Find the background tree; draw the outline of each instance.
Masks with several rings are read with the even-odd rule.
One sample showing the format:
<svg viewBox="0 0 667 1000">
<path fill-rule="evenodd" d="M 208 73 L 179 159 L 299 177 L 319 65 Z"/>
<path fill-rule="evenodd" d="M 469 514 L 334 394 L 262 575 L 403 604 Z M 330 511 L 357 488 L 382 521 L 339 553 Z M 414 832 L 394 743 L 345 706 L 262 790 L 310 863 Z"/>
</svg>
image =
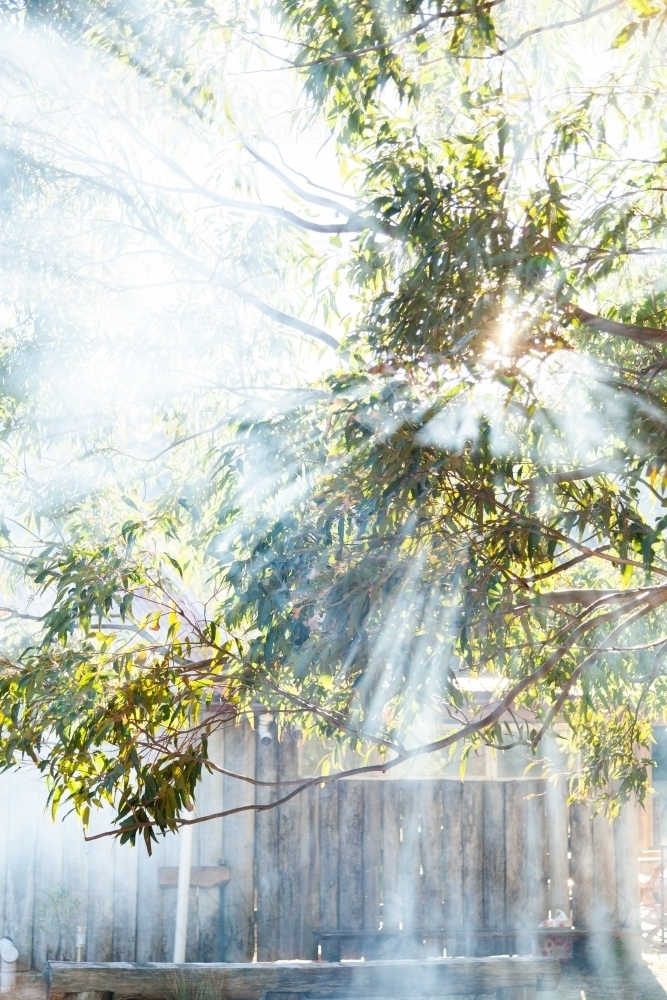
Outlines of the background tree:
<svg viewBox="0 0 667 1000">
<path fill-rule="evenodd" d="M 192 279 L 199 273 L 262 317 L 338 350 L 319 378 L 292 379 L 290 393 L 231 411 L 229 394 L 214 393 L 217 421 L 192 430 L 193 396 L 183 395 L 177 421 L 153 405 L 171 436 L 169 476 L 113 465 L 115 482 L 89 489 L 54 511 L 45 531 L 34 502 L 23 501 L 19 528 L 5 531 L 5 554 L 42 595 L 35 627 L 8 650 L 0 690 L 2 752 L 7 764 L 27 755 L 49 775 L 54 805 L 65 795 L 86 818 L 91 805 L 112 800 L 124 840 L 175 827 L 205 765 L 209 731 L 263 705 L 311 733 L 382 756 L 366 768 L 387 770 L 412 756 L 460 745 L 524 746 L 530 758 L 554 731 L 566 757 L 574 794 L 598 794 L 613 811 L 631 792 L 644 797 L 652 725 L 664 712 L 665 583 L 664 292 L 660 263 L 665 249 L 663 6 L 638 0 L 584 6 L 576 16 L 540 3 L 285 3 L 267 11 L 160 5 L 146 13 L 85 4 L 27 9 L 69 39 L 77 37 L 148 78 L 172 114 L 239 147 L 239 186 L 261 168 L 277 192 L 270 206 L 259 182 L 238 197 L 220 182 L 203 185 L 153 143 L 150 156 L 203 205 L 228 210 L 212 255 L 210 235 L 179 221 L 164 202 L 166 184 L 121 176 L 117 167 L 84 171 L 86 189 L 131 213 L 132 228 Z M 240 53 L 300 76 L 306 93 L 296 124 L 325 117 L 346 193 L 335 194 L 292 172 L 242 128 L 222 93 Z M 15 457 L 39 438 L 34 416 L 27 435 L 8 424 L 8 448 Z M 36 205 L 11 182 L 5 191 L 9 212 L 21 203 L 31 219 Z M 268 228 L 232 239 L 249 214 Z M 475 697 L 475 677 L 491 692 L 491 702 Z M 30 167 L 43 185 L 45 164 L 33 157 Z M 299 201 L 283 208 L 286 189 Z"/>
</svg>

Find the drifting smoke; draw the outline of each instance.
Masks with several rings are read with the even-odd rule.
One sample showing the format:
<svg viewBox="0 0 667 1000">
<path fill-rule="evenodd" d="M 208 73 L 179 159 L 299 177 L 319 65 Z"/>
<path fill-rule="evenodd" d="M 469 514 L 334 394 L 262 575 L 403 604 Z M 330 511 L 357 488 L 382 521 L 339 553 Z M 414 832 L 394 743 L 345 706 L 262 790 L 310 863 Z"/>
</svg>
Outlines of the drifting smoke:
<svg viewBox="0 0 667 1000">
<path fill-rule="evenodd" d="M 115 607 L 107 624 L 132 653 L 140 641 L 158 649 L 180 627 L 190 666 L 206 660 L 216 608 L 225 598 L 211 582 L 211 566 L 235 566 L 235 545 L 259 523 L 269 527 L 245 567 L 249 575 L 271 565 L 274 524 L 296 526 L 302 510 L 322 504 L 322 481 L 355 465 L 363 449 L 325 454 L 319 401 L 328 398 L 327 373 L 366 361 L 332 349 L 368 312 L 347 262 L 355 235 L 325 232 L 358 208 L 358 164 L 338 154 L 328 129 L 281 61 L 288 48 L 273 37 L 280 29 L 268 19 L 244 32 L 230 13 L 201 43 L 200 88 L 212 96 L 208 102 L 186 101 L 171 80 L 147 80 L 155 39 L 178 51 L 178 34 L 163 9 L 127 12 L 148 21 L 150 44 L 119 63 L 104 40 L 92 47 L 12 12 L 0 38 L 0 176 L 2 379 L 8 433 L 2 443 L 3 536 L 14 553 L 5 573 L 4 647 L 13 654 L 29 649 L 55 591 L 27 581 L 20 569 L 40 548 L 59 541 L 64 520 L 83 549 L 116 534 L 119 549 L 167 559 L 162 596 L 174 619 L 161 618 L 147 583 L 134 594 L 135 626 Z M 542 288 L 519 309 L 510 293 L 484 347 L 485 378 L 466 372 L 463 342 L 450 352 L 457 379 L 441 370 L 431 379 L 383 363 L 379 374 L 408 399 L 399 406 L 380 382 L 362 431 L 378 443 L 390 443 L 404 432 L 443 461 L 483 447 L 515 468 L 539 450 L 541 462 L 557 467 L 594 466 L 596 474 L 617 475 L 619 443 L 641 453 L 636 425 L 654 412 L 612 384 L 605 363 L 564 348 L 517 360 L 523 338 L 548 297 Z M 312 767 L 391 760 L 397 746 L 411 750 L 443 738 L 503 698 L 517 653 L 510 646 L 504 675 L 491 660 L 472 676 L 461 645 L 464 568 L 473 557 L 469 536 L 443 538 L 444 530 L 412 543 L 417 517 L 406 518 L 363 611 L 366 624 L 337 657 L 329 685 L 345 685 L 364 658 L 345 724 L 362 726 L 366 759 L 318 744 Z M 386 817 L 372 928 L 419 929 L 428 867 L 418 867 L 429 828 L 448 858 L 441 830 L 459 839 L 460 940 L 492 921 L 497 899 L 469 874 L 492 853 L 509 886 L 510 839 L 500 827 L 511 808 L 538 904 L 518 896 L 533 924 L 569 901 L 567 878 L 547 899 L 547 872 L 539 868 L 551 816 L 564 817 L 565 805 L 510 803 L 510 792 L 462 793 L 453 808 L 436 788 L 431 806 L 406 790 L 378 793 L 375 816 Z M 501 83 L 517 101 L 508 200 L 517 219 L 551 151 L 546 136 L 553 122 L 570 108 L 585 76 L 601 105 L 620 56 L 577 22 L 565 48 L 548 34 L 517 52 Z M 235 875 L 224 904 L 227 959 L 253 957 L 255 891 L 264 903 L 278 892 L 251 853 L 299 822 L 307 848 L 323 858 L 331 829 L 346 851 L 338 819 L 377 793 L 359 787 L 319 801 L 317 839 L 306 795 L 299 814 L 282 811 L 274 829 L 246 813 L 218 830 L 214 849 L 203 832 L 195 844 L 202 869 L 229 859 Z M 292 731 L 254 706 L 263 728 L 257 745 L 247 725 L 219 739 L 209 759 L 231 774 L 205 774 L 202 795 L 216 812 L 253 801 L 254 790 L 232 781 L 238 772 L 271 784 L 282 771 L 295 781 L 299 769 Z M 427 105 L 419 125 L 434 150 L 457 123 L 457 69 L 441 53 L 442 99 Z M 238 430 L 232 520 L 204 511 L 231 451 L 234 424 Z M 545 741 L 541 760 L 524 744 L 513 759 L 548 772 L 571 767 L 566 747 Z M 118 845 L 103 858 L 120 919 L 149 920 L 122 910 L 123 883 Z M 141 536 L 133 521 L 172 517 L 174 506 L 188 523 L 189 542 L 158 528 Z M 513 37 L 522 37 L 544 5 L 527 11 L 517 4 L 502 14 Z M 451 775 L 461 763 L 450 748 L 411 774 Z M 623 151 L 654 152 L 655 136 L 638 137 L 630 121 L 617 137 Z M 197 898 L 199 924 L 211 938 L 217 901 L 203 884 Z M 308 612 L 309 640 L 323 637 L 336 612 L 333 606 Z M 341 551 L 363 519 L 342 503 L 337 522 Z M 374 252 L 392 254 L 396 284 L 411 252 L 378 236 Z M 554 492 L 546 481 L 534 490 L 534 513 L 554 506 Z M 518 712 L 506 727 L 508 740 L 535 723 L 529 712 Z M 505 375 L 511 366 L 533 406 L 528 415 Z M 387 86 L 382 109 L 414 115 Z M 119 958 L 169 958 L 162 940 L 159 955 L 147 945 Z M 330 555 L 303 573 L 309 584 L 326 575 Z M 197 940 L 189 943 L 188 958 L 221 953 Z M 311 648 L 304 639 L 294 670 L 307 673 Z M 340 408 L 376 391 L 369 381 L 346 397 Z M 591 179 L 600 164 L 579 164 L 573 150 L 570 166 Z M 648 646 L 656 629 L 640 625 L 631 638 Z M 173 844 L 154 862 L 174 873 Z M 275 43 L 271 59 L 255 45 L 262 32 Z M 394 746 L 386 758 L 371 749 L 385 738 Z M 306 564 L 313 533 L 298 535 Z M 433 876 L 435 908 L 443 906 L 442 884 Z M 39 945 L 71 958 L 71 944 Z M 595 215 L 593 184 L 581 215 Z M 161 935 L 174 936 L 165 902 Z M 596 285 L 601 300 L 615 280 L 607 276 Z M 336 893 L 348 891 L 338 870 L 331 881 Z M 92 829 L 99 833 L 110 820 L 96 813 Z M 135 867 L 133 905 L 142 907 Z M 652 513 L 655 501 L 647 490 L 640 501 Z M 444 570 L 434 578 L 435 547 Z M 144 759 L 160 755 L 157 738 Z M 645 653 L 648 671 L 656 654 L 652 646 Z M 271 930 L 257 932 L 260 951 Z M 497 760 L 487 747 L 483 768 Z"/>
</svg>

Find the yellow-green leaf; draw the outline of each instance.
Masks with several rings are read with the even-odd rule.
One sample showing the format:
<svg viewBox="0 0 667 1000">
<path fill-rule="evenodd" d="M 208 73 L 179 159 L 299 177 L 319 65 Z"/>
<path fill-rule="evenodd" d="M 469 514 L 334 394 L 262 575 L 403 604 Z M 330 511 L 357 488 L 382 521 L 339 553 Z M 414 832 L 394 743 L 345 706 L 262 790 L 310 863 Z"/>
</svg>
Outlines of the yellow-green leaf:
<svg viewBox="0 0 667 1000">
<path fill-rule="evenodd" d="M 648 2 L 648 0 L 628 0 L 631 7 L 643 18 L 651 17 L 660 12 L 660 7 Z"/>
<path fill-rule="evenodd" d="M 611 45 L 611 49 L 619 49 L 630 41 L 639 27 L 639 22 L 630 22 L 622 28 L 620 32 L 615 37 Z"/>
</svg>

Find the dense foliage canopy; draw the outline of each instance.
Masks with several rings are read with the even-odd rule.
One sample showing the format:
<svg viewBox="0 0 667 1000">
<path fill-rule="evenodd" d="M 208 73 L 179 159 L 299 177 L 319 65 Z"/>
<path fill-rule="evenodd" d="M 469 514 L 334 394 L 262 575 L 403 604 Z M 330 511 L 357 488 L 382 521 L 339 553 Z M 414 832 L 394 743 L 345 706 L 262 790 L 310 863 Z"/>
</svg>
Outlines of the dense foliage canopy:
<svg viewBox="0 0 667 1000">
<path fill-rule="evenodd" d="M 58 450 L 26 358 L 47 342 L 68 351 L 68 326 L 52 302 L 68 265 L 40 257 L 37 292 L 16 288 L 4 351 L 5 489 L 12 515 L 3 529 L 3 552 L 16 581 L 0 679 L 0 760 L 8 766 L 27 756 L 48 774 L 55 804 L 65 797 L 87 818 L 91 805 L 113 801 L 124 840 L 173 828 L 195 792 L 212 728 L 269 708 L 279 721 L 377 756 L 366 766 L 386 769 L 425 752 L 522 745 L 530 759 L 554 733 L 575 794 L 597 794 L 613 808 L 632 792 L 644 796 L 652 725 L 665 714 L 667 631 L 667 384 L 664 259 L 667 248 L 667 101 L 663 2 L 632 0 L 580 5 L 457 0 L 276 0 L 272 8 L 158 0 L 144 6 L 88 1 L 32 2 L 6 14 L 17 36 L 87 52 L 128 88 L 142 86 L 170 120 L 225 144 L 225 167 L 211 167 L 205 183 L 181 155 L 144 136 L 154 167 L 124 161 L 113 142 L 79 160 L 5 112 L 2 224 L 13 240 L 3 265 L 11 271 L 27 237 L 59 198 L 85 202 L 88 223 L 141 242 L 131 252 L 166 255 L 172 277 L 218 295 L 216 310 L 189 299 L 182 329 L 203 330 L 227 373 L 241 352 L 247 375 L 208 383 L 205 369 L 150 399 L 148 411 L 163 444 L 134 465 L 121 444 L 122 420 L 63 428 L 68 450 L 105 461 L 105 475 L 56 492 L 34 469 Z M 299 81 L 289 141 L 320 128 L 341 192 L 285 165 L 276 142 L 237 95 L 254 72 Z M 148 377 L 181 348 L 163 316 L 155 330 Z M 171 199 L 188 196 L 200 214 L 189 219 Z M 293 334 L 326 352 L 294 346 Z"/>
</svg>

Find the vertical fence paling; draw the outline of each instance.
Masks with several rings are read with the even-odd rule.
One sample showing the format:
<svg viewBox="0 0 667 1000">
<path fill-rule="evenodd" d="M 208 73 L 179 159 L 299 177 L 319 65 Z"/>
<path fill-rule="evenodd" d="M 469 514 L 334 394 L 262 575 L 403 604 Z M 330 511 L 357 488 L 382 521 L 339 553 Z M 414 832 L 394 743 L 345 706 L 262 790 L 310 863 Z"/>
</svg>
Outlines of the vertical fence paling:
<svg viewBox="0 0 667 1000">
<path fill-rule="evenodd" d="M 138 879 L 139 873 L 138 860 L 139 852 L 135 850 L 130 852 L 113 851 L 113 858 L 112 939 L 111 944 L 111 961 L 124 961 L 127 954 L 136 957 L 137 908 L 139 895 L 138 890 Z"/>
<path fill-rule="evenodd" d="M 278 919 L 279 923 L 278 954 L 283 959 L 301 958 L 304 950 L 303 932 L 305 912 L 304 903 L 305 878 L 299 850 L 302 836 L 301 821 L 301 801 L 296 797 L 278 808 L 278 825 L 277 866 L 279 875 L 278 896 Z M 282 780 L 292 780 L 298 777 L 298 747 L 291 734 L 287 733 L 283 742 L 279 744 L 279 770 Z M 270 862 L 258 855 L 257 866 Z M 280 786 L 280 797 L 286 792 L 290 786 Z"/>
<path fill-rule="evenodd" d="M 483 924 L 485 928 L 501 930 L 506 927 L 505 900 L 506 896 L 505 792 L 503 783 L 490 781 L 483 784 Z M 508 952 L 508 946 L 504 939 L 496 940 L 488 938 L 478 950 L 479 953 L 491 954 Z"/>
<path fill-rule="evenodd" d="M 363 823 L 362 846 L 363 884 L 363 929 L 372 932 L 379 930 L 382 920 L 382 803 L 383 783 L 367 781 L 362 783 L 363 793 Z"/>
<path fill-rule="evenodd" d="M 279 893 L 280 887 L 278 855 L 279 815 L 277 807 L 256 813 L 255 832 L 255 882 L 257 901 L 257 956 L 259 961 L 275 961 L 279 955 Z M 274 735 L 273 741 L 266 746 L 257 741 L 256 775 L 260 782 L 274 782 L 278 779 L 279 755 L 279 745 Z M 258 802 L 267 803 L 278 798 L 277 786 L 257 786 L 256 794 Z"/>
<path fill-rule="evenodd" d="M 563 780 L 547 783 L 545 791 L 548 862 L 549 876 L 549 905 L 552 915 L 560 910 L 569 915 L 570 909 L 569 886 L 569 852 L 567 794 L 567 783 Z"/>
<path fill-rule="evenodd" d="M 154 960 L 153 956 L 162 954 L 163 891 L 159 886 L 159 865 L 161 858 L 150 857 L 142 846 L 138 851 L 137 866 L 137 877 L 138 889 L 137 893 L 136 954 L 136 962 L 147 962 Z M 162 844 L 154 845 L 154 852 L 161 854 Z"/>
<path fill-rule="evenodd" d="M 46 909 L 45 904 L 51 894 L 63 885 L 63 824 L 52 825 L 46 821 L 38 825 L 35 864 L 35 897 L 36 917 L 33 924 L 33 962 L 37 966 L 45 961 L 47 954 L 54 954 L 58 952 L 60 944 L 60 935 L 57 923 L 41 919 L 40 911 Z"/>
<path fill-rule="evenodd" d="M 604 814 L 599 813 L 594 816 L 592 823 L 594 862 L 593 896 L 594 902 L 594 925 L 598 928 L 613 928 L 617 926 L 616 897 L 616 873 L 614 839 L 614 831 Z"/>
<path fill-rule="evenodd" d="M 614 837 L 616 872 L 617 922 L 620 929 L 639 930 L 641 922 L 638 887 L 639 883 L 639 855 L 640 851 L 639 838 L 643 811 L 636 801 L 631 801 L 621 813 L 614 825 Z"/>
<path fill-rule="evenodd" d="M 528 856 L 527 860 L 529 884 L 528 890 L 529 910 L 529 919 L 533 927 L 546 917 L 549 905 L 548 898 L 548 855 L 546 831 L 545 800 L 545 782 L 536 780 L 525 783 L 529 786 L 526 791 L 528 812 Z"/>
<path fill-rule="evenodd" d="M 401 818 L 402 832 L 399 894 L 402 900 L 402 926 L 404 930 L 412 932 L 421 928 L 422 894 L 420 817 L 420 782 L 402 782 L 401 793 Z"/>
<path fill-rule="evenodd" d="M 361 931 L 363 927 L 363 837 L 364 813 L 363 782 L 344 781 L 339 785 L 338 806 L 339 840 L 338 875 L 338 919 L 341 927 L 351 931 Z M 340 950 L 341 958 L 360 958 L 358 946 L 353 942 L 342 941 Z"/>
<path fill-rule="evenodd" d="M 0 778 L 0 934 L 5 933 L 6 921 L 5 917 L 6 895 L 6 881 L 9 862 L 9 827 L 12 804 L 11 803 L 12 780 L 14 776 L 6 772 Z"/>
<path fill-rule="evenodd" d="M 462 785 L 461 820 L 462 858 L 463 929 L 465 934 L 465 954 L 475 955 L 480 945 L 479 940 L 474 933 L 483 930 L 484 872 L 484 850 L 483 797 L 484 787 L 482 782 L 469 782 Z"/>
<path fill-rule="evenodd" d="M 337 929 L 339 925 L 338 905 L 339 897 L 338 861 L 339 855 L 339 784 L 333 783 L 320 788 L 319 801 L 319 836 L 320 854 L 319 877 L 319 916 L 320 926 L 329 929 Z M 323 948 L 322 958 L 334 960 L 339 957 L 339 948 L 335 942 L 326 942 Z"/>
<path fill-rule="evenodd" d="M 318 948 L 316 932 L 320 925 L 320 894 L 319 875 L 322 846 L 319 840 L 319 797 L 317 788 L 311 787 L 301 797 L 301 833 L 300 858 L 302 882 L 303 927 L 302 932 L 302 958 L 312 960 L 318 958 Z"/>
<path fill-rule="evenodd" d="M 174 949 L 176 904 L 177 900 L 177 888 L 175 882 L 172 886 L 159 888 L 162 917 L 161 924 L 160 953 L 163 961 L 172 961 Z M 166 837 L 152 860 L 154 864 L 174 869 L 178 866 L 180 853 L 180 845 L 177 837 Z M 186 948 L 186 957 L 191 958 L 188 954 Z"/>
<path fill-rule="evenodd" d="M 384 930 L 397 931 L 402 923 L 402 912 L 400 890 L 401 830 L 401 805 L 400 786 L 398 782 L 390 781 L 383 783 L 382 840 L 382 925 Z"/>
<path fill-rule="evenodd" d="M 421 866 L 423 874 L 421 927 L 438 931 L 444 930 L 443 909 L 444 895 L 443 808 L 442 783 L 434 780 L 420 782 L 420 820 Z M 442 955 L 444 942 L 439 938 L 426 940 L 427 956 L 437 957 Z"/>
<path fill-rule="evenodd" d="M 222 892 L 223 922 L 219 953 L 221 960 L 233 962 L 251 961 L 255 950 L 254 932 L 255 881 L 254 876 L 255 844 L 255 814 L 250 810 L 227 816 L 223 822 L 223 858 L 234 871 L 232 879 Z M 248 724 L 226 729 L 224 736 L 224 758 L 226 771 L 254 778 L 256 771 L 256 735 Z M 225 774 L 222 779 L 222 807 L 226 810 L 245 807 L 255 801 L 255 786 Z"/>
<path fill-rule="evenodd" d="M 316 931 L 405 931 L 424 939 L 425 955 L 488 954 L 529 947 L 531 931 L 550 911 L 570 909 L 570 879 L 575 926 L 596 931 L 639 928 L 638 853 L 641 807 L 631 804 L 613 825 L 584 804 L 567 807 L 565 784 L 550 785 L 541 780 L 472 781 L 426 780 L 349 780 L 315 787 L 274 810 L 241 812 L 196 828 L 193 861 L 204 868 L 227 862 L 233 876 L 225 889 L 201 887 L 191 889 L 187 959 L 193 961 L 265 959 L 317 957 Z M 178 840 L 171 836 L 155 845 L 153 856 L 112 845 L 108 839 L 86 845 L 74 817 L 55 825 L 43 814 L 45 795 L 34 775 L 10 774 L 0 778 L 0 931 L 15 938 L 22 968 L 39 967 L 47 956 L 73 958 L 74 927 L 87 927 L 87 960 L 168 961 L 173 947 L 175 888 L 159 886 L 159 869 L 178 864 Z M 298 774 L 298 747 L 290 735 L 264 747 L 248 723 L 212 738 L 211 751 L 217 766 L 264 781 L 289 780 Z M 199 808 L 210 813 L 279 797 L 276 787 L 255 786 L 216 772 L 205 775 Z M 369 939 L 324 940 L 323 958 L 360 957 L 369 948 Z M 110 818 L 100 815 L 95 821 L 100 830 Z"/>
<path fill-rule="evenodd" d="M 446 932 L 445 945 L 448 955 L 453 956 L 463 954 L 464 949 L 462 935 L 464 923 L 463 900 L 463 839 L 462 810 L 463 786 L 458 782 L 443 782 L 442 787 L 443 813 L 443 905 L 444 927 Z"/>
<path fill-rule="evenodd" d="M 196 908 L 196 950 L 198 961 L 217 961 L 219 951 L 220 935 L 220 916 L 221 891 L 219 887 L 202 887 L 197 891 Z M 199 830 L 193 846 L 198 847 L 197 863 L 201 866 L 218 866 L 223 857 L 223 825 L 221 819 L 214 819 L 202 825 Z M 223 781 L 219 772 L 204 770 L 202 778 L 202 789 L 199 801 L 209 814 L 220 813 L 223 808 Z M 208 752 L 212 763 L 219 767 L 224 767 L 224 734 L 219 730 L 212 733 L 208 742 Z"/>
<path fill-rule="evenodd" d="M 573 883 L 572 904 L 573 921 L 577 927 L 592 928 L 595 922 L 594 907 L 594 859 L 591 809 L 586 803 L 574 803 L 570 809 L 571 851 L 570 871 Z"/>
<path fill-rule="evenodd" d="M 97 961 L 110 961 L 112 957 L 114 893 L 113 881 L 115 853 L 111 839 L 105 838 L 92 842 L 89 846 L 89 871 L 87 937 L 88 955 L 94 955 Z M 111 817 L 105 809 L 94 814 L 91 833 L 103 832 L 107 828 Z"/>
<path fill-rule="evenodd" d="M 517 931 L 522 930 L 526 922 L 527 902 L 527 826 L 525 790 L 520 782 L 512 782 L 505 785 L 506 813 L 505 838 L 506 864 L 506 891 L 505 896 L 506 926 Z M 517 943 L 521 951 L 521 938 Z"/>
</svg>

